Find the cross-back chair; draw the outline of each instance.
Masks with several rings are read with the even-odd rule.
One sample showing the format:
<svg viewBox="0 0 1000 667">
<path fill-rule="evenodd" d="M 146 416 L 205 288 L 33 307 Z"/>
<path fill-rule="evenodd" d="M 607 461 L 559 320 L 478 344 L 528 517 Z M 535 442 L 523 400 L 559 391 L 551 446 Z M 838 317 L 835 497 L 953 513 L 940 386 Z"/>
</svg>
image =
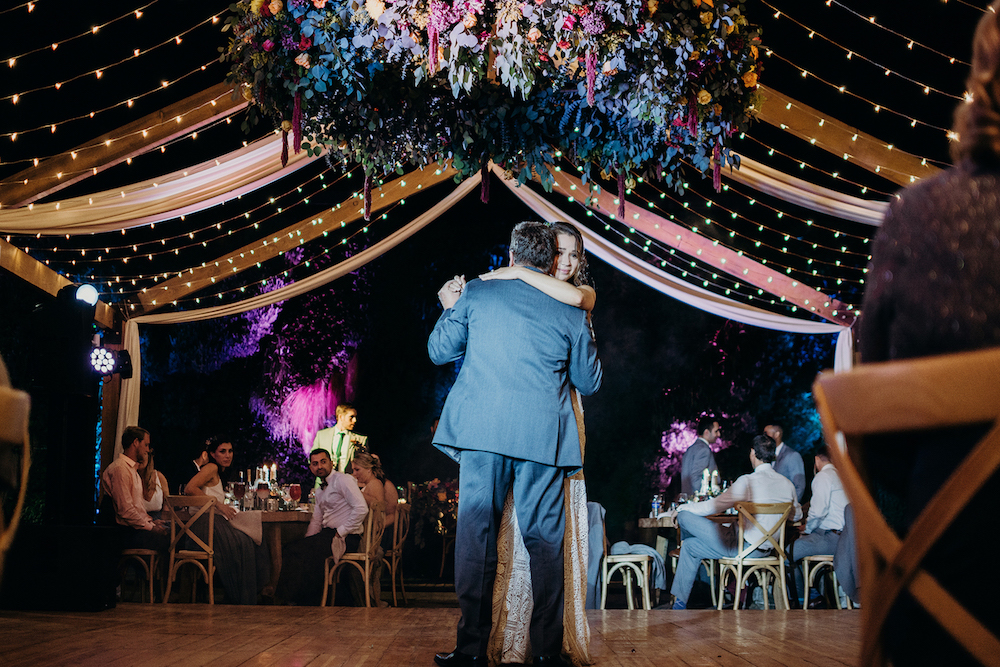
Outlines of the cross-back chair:
<svg viewBox="0 0 1000 667">
<path fill-rule="evenodd" d="M 371 607 L 371 578 L 374 567 L 380 562 L 378 552 L 384 531 L 385 511 L 385 501 L 375 501 L 369 505 L 369 511 L 364 524 L 360 551 L 346 553 L 337 561 L 332 555 L 326 559 L 324 570 L 324 585 L 321 606 L 326 606 L 328 592 L 331 596 L 331 601 L 336 600 L 336 585 L 339 574 L 346 565 L 353 566 L 361 573 L 365 592 L 365 607 Z"/>
<path fill-rule="evenodd" d="M 732 573 L 735 577 L 736 585 L 733 608 L 738 609 L 740 593 L 751 576 L 755 575 L 763 591 L 764 609 L 769 607 L 767 581 L 769 575 L 774 577 L 775 608 L 779 607 L 777 597 L 780 589 L 784 609 L 790 609 L 786 585 L 785 564 L 787 557 L 785 550 L 785 524 L 794 508 L 793 503 L 762 503 L 740 502 L 734 506 L 737 510 L 738 544 L 740 551 L 736 556 L 719 558 L 719 586 L 717 596 L 717 609 L 722 610 L 727 577 Z M 751 526 L 760 532 L 759 538 L 748 546 L 745 541 L 745 532 Z M 775 516 L 779 517 L 770 528 L 766 528 L 758 521 L 757 516 Z M 761 549 L 772 549 L 772 555 L 753 557 L 754 551 Z"/>
<path fill-rule="evenodd" d="M 208 496 L 164 496 L 163 509 L 171 526 L 167 586 L 163 602 L 168 602 L 178 570 L 184 565 L 193 564 L 199 569 L 207 584 L 209 604 L 214 604 L 214 526 L 216 498 Z M 203 516 L 208 516 L 208 538 L 207 543 L 193 531 L 193 525 Z M 182 548 L 182 541 L 188 537 L 194 544 L 195 548 L 189 549 Z M 194 602 L 194 589 L 192 585 L 192 602 Z M 189 507 L 196 510 L 189 513 Z"/>
<path fill-rule="evenodd" d="M 866 666 L 885 663 L 881 640 L 887 616 L 903 589 L 981 664 L 1000 665 L 1000 639 L 953 597 L 924 567 L 924 559 L 945 531 L 1000 466 L 1000 349 L 863 365 L 847 373 L 824 372 L 812 388 L 827 442 L 855 514 L 858 539 L 858 557 L 864 601 L 861 664 Z M 880 511 L 869 488 L 863 454 L 868 446 L 865 436 L 958 427 L 979 424 L 991 424 L 988 434 L 978 442 L 926 505 L 902 540 L 890 527 Z"/>
<path fill-rule="evenodd" d="M 407 502 L 398 505 L 395 521 L 392 528 L 392 547 L 384 553 L 383 561 L 388 569 L 392 588 L 393 606 L 398 606 L 396 592 L 396 576 L 398 571 L 400 589 L 405 605 L 406 601 L 405 588 L 402 575 L 401 563 L 404 544 L 409 532 L 410 520 L 410 506 Z"/>
</svg>

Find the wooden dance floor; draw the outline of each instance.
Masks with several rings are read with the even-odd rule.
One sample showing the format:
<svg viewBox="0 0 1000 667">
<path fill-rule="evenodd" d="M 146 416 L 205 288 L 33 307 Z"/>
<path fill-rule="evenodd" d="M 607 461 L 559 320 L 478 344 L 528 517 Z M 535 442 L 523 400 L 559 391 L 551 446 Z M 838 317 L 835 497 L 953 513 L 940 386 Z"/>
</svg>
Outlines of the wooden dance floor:
<svg viewBox="0 0 1000 667">
<path fill-rule="evenodd" d="M 458 609 L 398 608 L 369 609 L 209 605 L 131 603 L 100 613 L 0 611 L 0 662 L 4 667 L 54 665 L 97 665 L 109 667 L 188 665 L 232 666 L 243 665 L 332 666 L 433 666 L 433 653 L 453 648 Z M 592 656 L 598 666 L 819 665 L 855 665 L 860 645 L 860 612 L 831 610 L 759 611 L 640 611 L 612 610 L 589 612 Z"/>
</svg>

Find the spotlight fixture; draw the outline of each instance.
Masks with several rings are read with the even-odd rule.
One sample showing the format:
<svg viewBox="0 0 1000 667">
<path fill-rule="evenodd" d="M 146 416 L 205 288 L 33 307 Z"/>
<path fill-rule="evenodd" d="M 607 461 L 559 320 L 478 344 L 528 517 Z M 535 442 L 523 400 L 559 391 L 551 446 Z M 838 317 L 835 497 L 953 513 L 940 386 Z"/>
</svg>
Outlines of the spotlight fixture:
<svg viewBox="0 0 1000 667">
<path fill-rule="evenodd" d="M 95 348 L 91 353 L 90 358 L 90 362 L 93 369 L 102 376 L 114 373 L 117 364 L 115 356 L 112 351 L 105 348 Z"/>
<path fill-rule="evenodd" d="M 87 284 L 81 284 L 76 290 L 75 295 L 77 300 L 84 302 L 91 306 L 96 306 L 99 299 L 99 294 L 97 290 L 93 285 Z"/>
</svg>

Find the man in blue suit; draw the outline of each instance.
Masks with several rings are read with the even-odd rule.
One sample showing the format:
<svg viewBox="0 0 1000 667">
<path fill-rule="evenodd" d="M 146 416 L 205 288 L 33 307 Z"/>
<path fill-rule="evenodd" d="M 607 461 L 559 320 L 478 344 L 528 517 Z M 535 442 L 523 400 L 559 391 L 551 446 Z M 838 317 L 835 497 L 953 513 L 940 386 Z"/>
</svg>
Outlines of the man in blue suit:
<svg viewBox="0 0 1000 667">
<path fill-rule="evenodd" d="M 430 359 L 437 365 L 462 360 L 461 371 L 447 399 L 433 441 L 437 447 L 460 463 L 458 517 L 455 552 L 455 585 L 461 611 L 455 651 L 435 656 L 436 664 L 448 667 L 486 664 L 486 649 L 491 627 L 492 595 L 497 563 L 497 533 L 507 492 L 512 490 L 519 525 L 530 559 L 534 606 L 529 633 L 535 664 L 558 664 L 562 642 L 564 509 L 563 477 L 582 466 L 579 435 L 570 400 L 571 386 L 586 396 L 599 390 L 603 371 L 583 311 L 554 300 L 520 280 L 472 281 L 463 286 L 459 280 L 438 293 L 445 308 L 428 341 Z M 510 263 L 549 274 L 557 254 L 556 235 L 545 224 L 523 221 L 511 233 Z"/>
</svg>

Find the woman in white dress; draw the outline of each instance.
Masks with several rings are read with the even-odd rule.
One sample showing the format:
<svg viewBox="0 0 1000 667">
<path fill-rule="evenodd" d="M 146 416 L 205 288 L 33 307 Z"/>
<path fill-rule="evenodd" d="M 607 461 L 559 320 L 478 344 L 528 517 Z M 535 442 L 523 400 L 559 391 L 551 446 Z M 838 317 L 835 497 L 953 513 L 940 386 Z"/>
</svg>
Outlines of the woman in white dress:
<svg viewBox="0 0 1000 667">
<path fill-rule="evenodd" d="M 488 647 L 488 656 L 491 664 L 526 662 L 531 653 L 528 644 L 532 602 L 528 557 L 518 526 L 510 493 L 505 506 L 498 539 L 498 563 L 493 602 L 493 628 Z M 581 469 L 565 481 L 566 530 L 564 540 L 564 631 L 562 652 L 575 666 L 592 664 L 589 652 L 590 631 L 586 616 L 588 548 L 589 530 L 586 489 L 583 473 Z M 551 224 L 557 234 L 559 253 L 553 276 L 518 267 L 506 267 L 481 276 L 482 280 L 499 279 L 519 279 L 560 301 L 587 311 L 588 320 L 596 302 L 596 294 L 587 276 L 582 235 L 577 228 L 565 222 Z M 578 392 L 571 388 L 571 397 L 580 437 L 581 457 L 584 453 L 585 437 L 582 407 Z"/>
<path fill-rule="evenodd" d="M 138 469 L 143 486 L 143 505 L 148 514 L 154 519 L 160 519 L 163 505 L 164 495 L 169 487 L 166 479 L 162 473 L 154 468 L 153 455 L 151 451 L 147 457 L 146 465 Z"/>
<path fill-rule="evenodd" d="M 270 571 L 270 559 L 266 543 L 257 544 L 248 534 L 232 526 L 229 522 L 239 513 L 235 508 L 225 504 L 224 484 L 234 456 L 232 444 L 227 438 L 212 437 L 205 446 L 210 461 L 185 485 L 185 494 L 191 496 L 210 496 L 216 498 L 215 512 L 219 515 L 214 522 L 214 547 L 216 568 L 226 594 L 226 601 L 236 604 L 256 604 L 260 590 L 268 583 Z M 194 526 L 195 533 L 207 540 L 207 517 L 202 517 Z"/>
</svg>

